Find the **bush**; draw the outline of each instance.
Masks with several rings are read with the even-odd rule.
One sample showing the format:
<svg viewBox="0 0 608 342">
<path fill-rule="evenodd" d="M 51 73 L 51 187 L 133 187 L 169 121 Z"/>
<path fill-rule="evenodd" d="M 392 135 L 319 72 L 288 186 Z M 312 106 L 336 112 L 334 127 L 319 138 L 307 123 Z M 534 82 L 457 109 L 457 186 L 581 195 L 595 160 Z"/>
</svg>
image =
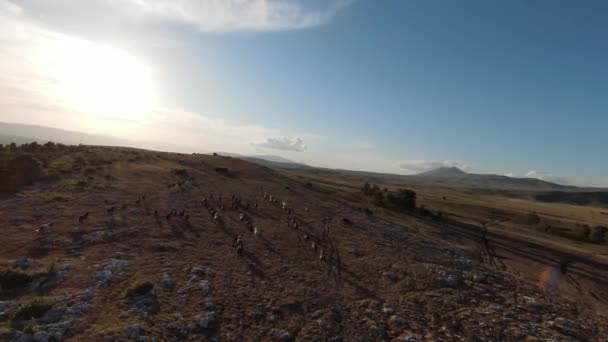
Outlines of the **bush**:
<svg viewBox="0 0 608 342">
<path fill-rule="evenodd" d="M 146 294 L 148 292 L 154 288 L 154 284 L 152 282 L 148 281 L 137 281 L 131 285 L 126 291 L 125 293 L 125 297 L 129 298 L 138 296 Z"/>
<path fill-rule="evenodd" d="M 188 176 L 188 173 L 186 169 L 173 169 L 171 172 L 176 175 L 179 176 Z"/>
<path fill-rule="evenodd" d="M 54 302 L 45 297 L 35 297 L 26 302 L 19 305 L 16 310 L 14 316 L 13 320 L 28 320 L 32 318 L 39 318 L 41 317 L 54 306 Z"/>
<path fill-rule="evenodd" d="M 582 240 L 587 240 L 589 237 L 591 230 L 589 226 L 585 224 L 579 231 L 579 239 Z"/>
<path fill-rule="evenodd" d="M 608 233 L 608 228 L 607 228 L 603 226 L 595 226 L 589 237 L 589 241 L 597 243 L 601 243 L 605 242 L 606 236 L 607 231 Z"/>
<path fill-rule="evenodd" d="M 22 271 L 10 269 L 5 269 L 0 271 L 0 294 L 4 294 L 6 292 L 10 292 L 22 289 L 35 279 L 34 277 L 28 273 Z"/>
<path fill-rule="evenodd" d="M 33 335 L 38 331 L 38 327 L 35 319 L 32 317 L 23 329 L 24 334 Z"/>
<path fill-rule="evenodd" d="M 526 216 L 525 221 L 526 224 L 533 225 L 540 223 L 541 220 L 537 213 L 533 212 L 531 212 Z"/>
<path fill-rule="evenodd" d="M 19 190 L 23 186 L 28 185 L 40 179 L 42 175 L 42 165 L 40 161 L 32 156 L 27 154 L 25 155 L 20 155 L 9 160 L 4 168 L 0 172 L 3 173 L 2 178 L 8 181 L 0 183 L 0 191 L 9 192 L 14 192 Z"/>
</svg>

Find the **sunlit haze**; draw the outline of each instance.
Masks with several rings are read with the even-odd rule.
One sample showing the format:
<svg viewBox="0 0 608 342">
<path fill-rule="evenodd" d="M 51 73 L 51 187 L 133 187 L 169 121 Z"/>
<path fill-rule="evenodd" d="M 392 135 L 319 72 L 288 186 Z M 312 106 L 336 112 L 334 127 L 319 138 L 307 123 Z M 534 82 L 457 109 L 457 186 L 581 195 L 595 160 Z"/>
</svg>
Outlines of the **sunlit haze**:
<svg viewBox="0 0 608 342">
<path fill-rule="evenodd" d="M 608 186 L 608 164 L 601 151 L 608 143 L 604 128 L 608 126 L 606 86 L 608 52 L 605 42 L 608 6 L 604 2 L 506 1 L 492 4 L 482 1 L 381 1 L 332 0 L 170 1 L 159 0 L 25 1 L 0 0 L 0 121 L 39 125 L 130 140 L 134 146 L 185 152 L 229 152 L 250 155 L 278 155 L 297 162 L 326 167 L 407 174 L 413 174 L 444 166 L 456 166 L 468 172 L 537 178 L 563 184 L 587 186 Z"/>
</svg>

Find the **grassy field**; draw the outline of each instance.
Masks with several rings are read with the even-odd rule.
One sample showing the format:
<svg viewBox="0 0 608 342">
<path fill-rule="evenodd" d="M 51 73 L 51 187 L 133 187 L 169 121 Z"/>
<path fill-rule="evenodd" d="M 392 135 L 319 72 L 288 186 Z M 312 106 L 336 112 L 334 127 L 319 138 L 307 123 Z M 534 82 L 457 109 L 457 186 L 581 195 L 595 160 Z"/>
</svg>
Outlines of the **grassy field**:
<svg viewBox="0 0 608 342">
<path fill-rule="evenodd" d="M 546 268 L 556 270 L 563 258 L 582 256 L 606 249 L 606 245 L 568 239 L 537 229 L 548 222 L 556 226 L 605 223 L 601 214 L 591 220 L 584 212 L 600 208 L 553 205 L 472 193 L 468 189 L 435 187 L 431 184 L 402 184 L 374 182 L 390 192 L 405 187 L 417 191 L 419 207 L 410 211 L 396 210 L 399 198 L 382 208 L 360 190 L 365 179 L 322 177 L 308 173 L 279 171 L 233 158 L 209 155 L 166 153 L 113 147 L 40 145 L 24 148 L 2 148 L 1 170 L 12 175 L 0 203 L 0 285 L 0 340 L 15 340 L 43 332 L 73 341 L 124 340 L 208 341 L 345 340 L 451 340 L 496 339 L 596 340 L 608 333 L 605 302 L 593 296 L 607 292 L 606 263 L 600 255 L 576 262 L 568 272 L 581 283 L 578 289 L 565 280 L 559 294 L 550 294 L 538 285 L 538 277 Z M 488 239 L 506 267 L 498 268 L 479 258 L 479 223 L 490 222 Z M 22 166 L 40 168 L 35 172 L 16 174 Z M 529 224 L 529 212 L 536 211 L 540 222 Z M 244 247 L 239 257 L 235 242 L 239 235 Z"/>
</svg>

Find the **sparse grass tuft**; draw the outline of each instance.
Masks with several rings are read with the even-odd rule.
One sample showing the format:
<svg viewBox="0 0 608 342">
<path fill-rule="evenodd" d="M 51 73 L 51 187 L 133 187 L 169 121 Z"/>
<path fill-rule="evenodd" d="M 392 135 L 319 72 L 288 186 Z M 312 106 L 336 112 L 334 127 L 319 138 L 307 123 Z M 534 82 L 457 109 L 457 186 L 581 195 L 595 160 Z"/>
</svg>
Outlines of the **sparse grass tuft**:
<svg viewBox="0 0 608 342">
<path fill-rule="evenodd" d="M 138 280 L 129 286 L 129 287 L 125 292 L 125 296 L 126 298 L 130 298 L 138 296 L 145 294 L 154 288 L 154 284 L 152 282 L 148 281 Z"/>
<path fill-rule="evenodd" d="M 14 313 L 13 320 L 22 320 L 36 318 L 40 318 L 56 304 L 49 299 L 45 297 L 36 297 L 31 299 L 26 302 L 19 305 Z"/>
<path fill-rule="evenodd" d="M 37 332 L 38 328 L 36 321 L 32 316 L 30 319 L 23 329 L 23 332 L 26 334 L 33 335 Z"/>
</svg>

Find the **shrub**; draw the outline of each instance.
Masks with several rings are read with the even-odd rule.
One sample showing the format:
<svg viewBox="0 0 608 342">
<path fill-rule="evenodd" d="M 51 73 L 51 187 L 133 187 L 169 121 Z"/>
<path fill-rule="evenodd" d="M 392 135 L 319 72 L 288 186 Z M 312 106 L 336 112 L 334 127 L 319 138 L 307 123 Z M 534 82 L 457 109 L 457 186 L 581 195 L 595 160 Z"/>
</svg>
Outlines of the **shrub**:
<svg viewBox="0 0 608 342">
<path fill-rule="evenodd" d="M 379 192 L 374 192 L 372 198 L 373 203 L 378 206 L 383 206 L 385 205 L 384 200 L 384 196 L 382 192 L 378 191 Z"/>
<path fill-rule="evenodd" d="M 370 195 L 371 187 L 369 183 L 370 182 L 365 182 L 364 187 L 363 185 L 362 191 L 365 196 L 369 196 Z"/>
<path fill-rule="evenodd" d="M 608 228 L 607 228 L 603 226 L 595 226 L 589 237 L 589 241 L 597 243 L 602 243 L 604 242 L 606 237 L 606 233 L 608 232 Z"/>
<path fill-rule="evenodd" d="M 22 320 L 41 317 L 54 306 L 54 302 L 45 297 L 35 297 L 26 302 L 19 305 L 15 311 L 14 320 Z"/>
<path fill-rule="evenodd" d="M 137 281 L 129 286 L 125 293 L 125 297 L 129 298 L 138 296 L 146 294 L 148 292 L 154 288 L 154 284 L 152 282 L 148 281 L 143 281 L 139 280 L 141 281 Z"/>
<path fill-rule="evenodd" d="M 579 238 L 580 240 L 584 240 L 588 239 L 591 232 L 591 230 L 589 226 L 585 224 L 579 231 Z"/>
<path fill-rule="evenodd" d="M 0 291 L 5 292 L 9 292 L 21 289 L 26 286 L 32 281 L 34 280 L 34 277 L 28 273 L 22 271 L 10 269 L 5 269 L 0 271 Z"/>
<path fill-rule="evenodd" d="M 187 170 L 182 168 L 183 169 L 173 169 L 171 172 L 176 175 L 179 176 L 188 176 L 188 174 Z"/>
<path fill-rule="evenodd" d="M 0 183 L 0 191 L 10 192 L 14 192 L 23 186 L 30 184 L 40 179 L 42 175 L 42 165 L 39 160 L 30 155 L 20 155 L 13 158 L 8 161 L 2 171 L 4 175 L 3 179 L 8 181 Z"/>
<path fill-rule="evenodd" d="M 533 225 L 540 223 L 541 219 L 540 218 L 536 212 L 531 212 L 526 216 L 525 221 L 526 224 Z"/>
<path fill-rule="evenodd" d="M 401 189 L 395 196 L 393 201 L 396 206 L 401 210 L 414 211 L 416 208 L 416 192 L 409 190 Z"/>
<path fill-rule="evenodd" d="M 37 332 L 38 328 L 36 321 L 33 317 L 32 317 L 23 329 L 24 334 L 33 335 Z"/>
</svg>

